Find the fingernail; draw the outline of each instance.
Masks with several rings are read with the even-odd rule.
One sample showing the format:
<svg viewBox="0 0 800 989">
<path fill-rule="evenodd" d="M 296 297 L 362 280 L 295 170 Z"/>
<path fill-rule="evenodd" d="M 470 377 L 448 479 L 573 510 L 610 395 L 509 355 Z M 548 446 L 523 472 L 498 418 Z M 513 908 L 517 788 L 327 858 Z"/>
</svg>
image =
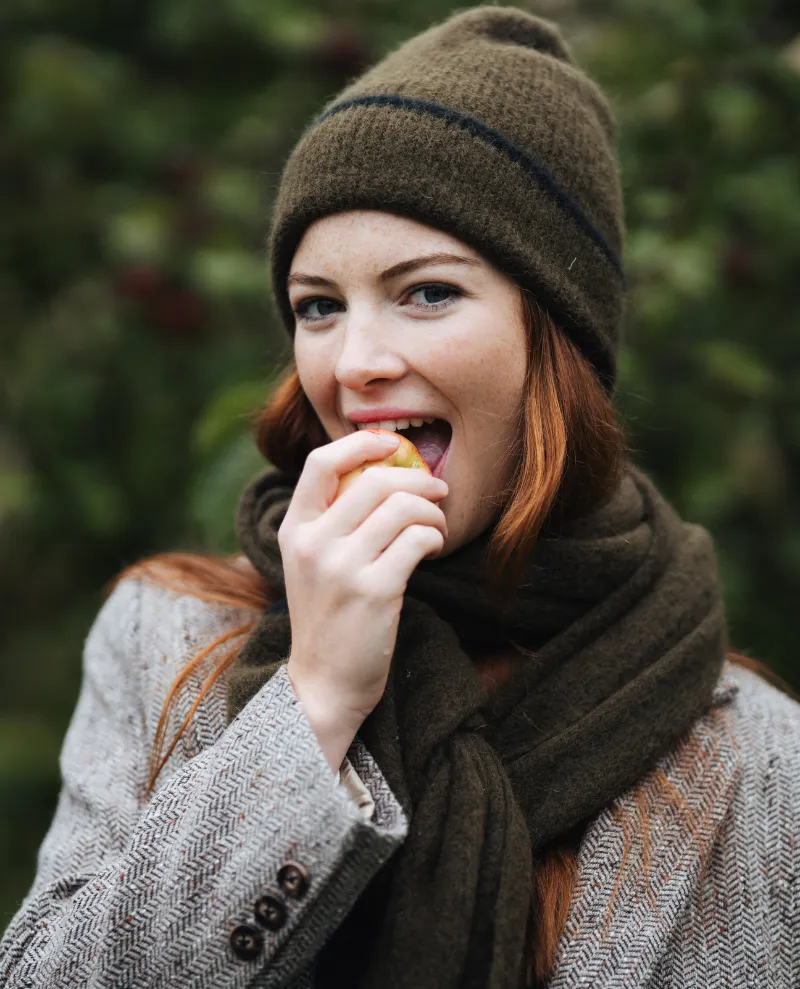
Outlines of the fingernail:
<svg viewBox="0 0 800 989">
<path fill-rule="evenodd" d="M 383 439 L 390 440 L 399 445 L 399 437 L 397 433 L 393 433 L 376 427 L 377 428 L 368 428 L 363 431 L 376 434 Z"/>
</svg>

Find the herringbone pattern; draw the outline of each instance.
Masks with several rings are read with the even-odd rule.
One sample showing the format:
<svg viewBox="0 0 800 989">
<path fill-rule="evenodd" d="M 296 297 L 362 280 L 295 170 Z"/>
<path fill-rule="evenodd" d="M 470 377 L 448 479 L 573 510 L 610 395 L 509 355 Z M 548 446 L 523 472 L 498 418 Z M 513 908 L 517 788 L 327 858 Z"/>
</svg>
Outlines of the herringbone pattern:
<svg viewBox="0 0 800 989">
<path fill-rule="evenodd" d="M 355 746 L 350 755 L 368 782 L 376 805 L 374 820 L 365 823 L 343 787 L 338 787 L 282 669 L 226 729 L 225 694 L 221 683 L 201 708 L 186 741 L 174 753 L 150 802 L 142 800 L 149 751 L 166 690 L 183 662 L 214 637 L 251 617 L 246 611 L 212 608 L 197 600 L 130 580 L 122 582 L 102 607 L 86 641 L 84 682 L 62 753 L 63 787 L 53 824 L 41 848 L 35 884 L 3 939 L 0 951 L 0 985 L 42 988 L 188 989 L 311 985 L 308 970 L 323 940 L 341 920 L 371 876 L 402 841 L 408 825 L 369 754 Z M 240 922 L 254 924 L 252 905 L 267 888 L 275 888 L 277 871 L 288 857 L 306 865 L 311 877 L 309 890 L 301 900 L 286 899 L 290 918 L 278 933 L 265 932 L 265 951 L 253 961 L 240 961 L 228 946 L 229 931 Z M 193 698 L 189 690 L 174 722 L 179 724 Z"/>
<path fill-rule="evenodd" d="M 580 851 L 580 875 L 550 989 L 631 989 L 798 989 L 800 980 L 800 706 L 751 672 L 726 663 L 714 697 L 714 705 L 658 767 L 602 812 L 587 829 Z M 623 870 L 624 835 L 631 834 L 639 808 L 644 808 L 650 821 L 648 862 L 642 860 L 642 842 L 635 839 Z M 614 892 L 621 869 L 624 880 Z"/>
<path fill-rule="evenodd" d="M 213 638 L 252 617 L 246 610 L 218 607 L 129 579 L 119 585 L 99 613 L 86 639 L 83 688 L 61 753 L 64 784 L 53 824 L 42 846 L 35 883 L 0 944 L 0 984 L 15 989 L 233 989 L 237 987 L 311 989 L 314 959 L 325 937 L 339 924 L 362 889 L 407 834 L 407 821 L 372 757 L 357 740 L 349 756 L 377 805 L 369 823 L 334 779 L 282 670 L 226 729 L 224 682 L 214 687 L 167 766 L 152 801 L 142 801 L 148 755 L 165 692 L 183 663 Z M 800 980 L 800 706 L 746 670 L 726 664 L 710 710 L 657 767 L 591 821 L 580 848 L 579 877 L 550 989 L 798 989 Z M 289 904 L 289 919 L 280 933 L 266 934 L 264 954 L 249 963 L 236 959 L 228 944 L 228 932 L 238 923 L 253 923 L 252 904 L 270 886 L 285 858 L 302 861 L 312 876 L 308 895 Z M 634 827 L 642 808 L 650 823 L 646 861 Z M 171 727 L 180 724 L 196 693 L 186 690 Z"/>
</svg>

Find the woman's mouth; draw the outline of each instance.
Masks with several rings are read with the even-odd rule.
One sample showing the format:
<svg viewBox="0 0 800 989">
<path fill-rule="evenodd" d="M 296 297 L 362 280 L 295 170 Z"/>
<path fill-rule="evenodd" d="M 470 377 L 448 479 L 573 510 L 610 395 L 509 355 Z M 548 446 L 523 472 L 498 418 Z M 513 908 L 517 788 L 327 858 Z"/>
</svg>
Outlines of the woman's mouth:
<svg viewBox="0 0 800 989">
<path fill-rule="evenodd" d="M 422 458 L 435 476 L 441 476 L 440 472 L 443 467 L 452 438 L 452 427 L 446 420 L 436 419 L 431 423 L 426 423 L 418 427 L 411 427 L 401 430 L 402 434 L 417 448 Z"/>
<path fill-rule="evenodd" d="M 433 476 L 441 478 L 445 464 L 448 458 L 448 456 L 452 443 L 452 438 L 441 456 L 432 468 L 431 467 Z"/>
<path fill-rule="evenodd" d="M 440 477 L 451 445 L 453 429 L 450 423 L 443 419 L 437 418 L 430 422 L 425 422 L 419 426 L 409 426 L 396 430 L 413 444 L 433 475 Z"/>
</svg>

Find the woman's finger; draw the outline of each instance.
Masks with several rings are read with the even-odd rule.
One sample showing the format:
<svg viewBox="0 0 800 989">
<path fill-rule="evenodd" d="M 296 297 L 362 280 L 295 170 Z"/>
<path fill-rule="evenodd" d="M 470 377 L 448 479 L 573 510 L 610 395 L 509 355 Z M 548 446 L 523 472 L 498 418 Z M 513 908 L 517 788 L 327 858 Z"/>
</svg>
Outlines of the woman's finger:
<svg viewBox="0 0 800 989">
<path fill-rule="evenodd" d="M 357 532 L 350 537 L 350 543 L 357 548 L 357 555 L 353 560 L 353 564 L 358 567 L 373 563 L 404 529 L 412 525 L 424 525 L 437 528 L 446 539 L 447 528 L 444 514 L 438 506 L 426 498 L 401 489 L 392 493 L 372 512 L 358 528 Z M 350 554 L 355 551 L 351 547 Z"/>
<path fill-rule="evenodd" d="M 445 540 L 440 530 L 430 525 L 413 524 L 406 527 L 389 545 L 374 562 L 363 569 L 362 574 L 377 590 L 384 589 L 394 592 L 398 585 L 404 588 L 412 572 L 422 560 L 435 557 L 443 548 Z"/>
<path fill-rule="evenodd" d="M 438 502 L 448 495 L 447 483 L 423 471 L 396 466 L 380 465 L 365 470 L 333 503 L 319 522 L 329 538 L 348 535 L 370 519 L 371 515 L 397 492 L 408 492 L 432 502 Z"/>
<path fill-rule="evenodd" d="M 299 524 L 312 521 L 328 509 L 334 500 L 339 484 L 340 476 L 368 461 L 383 459 L 399 447 L 399 437 L 387 432 L 374 432 L 366 429 L 357 431 L 330 443 L 314 449 L 308 456 L 295 488 L 287 515 L 291 512 L 292 523 Z"/>
</svg>

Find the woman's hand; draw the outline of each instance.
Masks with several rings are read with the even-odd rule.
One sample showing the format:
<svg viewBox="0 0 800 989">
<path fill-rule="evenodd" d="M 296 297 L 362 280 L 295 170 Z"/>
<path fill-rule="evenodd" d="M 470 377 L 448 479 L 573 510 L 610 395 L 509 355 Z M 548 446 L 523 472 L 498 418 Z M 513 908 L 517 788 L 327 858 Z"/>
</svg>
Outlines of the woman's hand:
<svg viewBox="0 0 800 989">
<path fill-rule="evenodd" d="M 292 647 L 286 671 L 334 771 L 338 769 L 358 728 L 383 695 L 394 650 L 404 593 L 410 574 L 422 559 L 440 553 L 447 533 L 444 514 L 436 503 L 448 495 L 447 483 L 423 471 L 399 467 L 378 466 L 367 469 L 335 500 L 340 476 L 367 461 L 385 458 L 398 447 L 398 438 L 362 429 L 310 452 L 278 532 L 292 633 Z"/>
</svg>

